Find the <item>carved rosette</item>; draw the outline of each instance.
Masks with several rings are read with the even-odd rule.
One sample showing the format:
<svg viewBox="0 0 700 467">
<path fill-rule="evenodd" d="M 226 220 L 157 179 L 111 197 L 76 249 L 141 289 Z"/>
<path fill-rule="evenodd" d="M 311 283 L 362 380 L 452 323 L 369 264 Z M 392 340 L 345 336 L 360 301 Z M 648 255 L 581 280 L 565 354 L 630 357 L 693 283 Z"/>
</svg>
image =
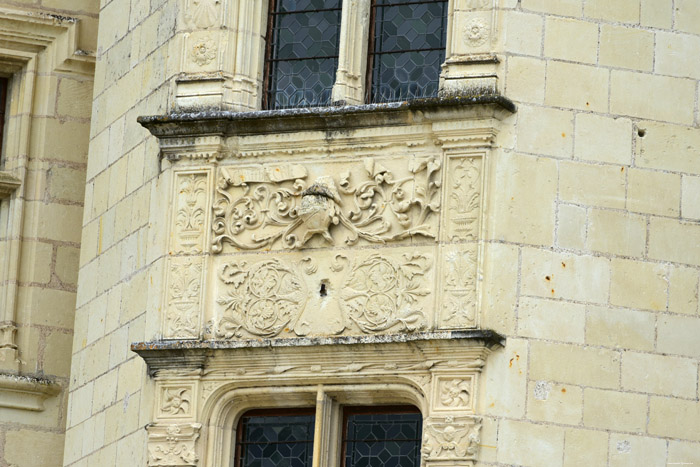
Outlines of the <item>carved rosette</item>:
<svg viewBox="0 0 700 467">
<path fill-rule="evenodd" d="M 214 211 L 212 252 L 219 253 L 227 243 L 241 250 L 283 247 L 289 249 L 301 249 L 315 236 L 319 235 L 327 246 L 349 246 L 357 244 L 359 240 L 380 244 L 418 236 L 437 238 L 437 229 L 432 217 L 440 208 L 440 159 L 432 157 L 413 157 L 402 170 L 392 170 L 371 158 L 365 159 L 364 166 L 355 164 L 350 170 L 339 171 L 339 176 L 323 175 L 314 176 L 308 175 L 312 168 L 300 165 L 273 167 L 221 168 Z"/>
<path fill-rule="evenodd" d="M 249 266 L 247 261 L 230 262 L 223 265 L 219 273 L 219 280 L 226 285 L 225 292 L 217 298 L 217 303 L 222 307 L 223 317 L 219 320 L 216 331 L 217 337 L 229 338 L 243 336 L 244 332 L 254 336 L 267 337 L 275 336 L 288 326 L 293 327 L 300 315 L 306 302 L 307 291 L 305 286 L 293 268 L 276 259 L 259 262 Z"/>
<path fill-rule="evenodd" d="M 482 422 L 481 417 L 459 417 L 447 416 L 443 419 L 437 418 L 429 418 L 424 421 L 423 436 L 422 456 L 427 466 L 438 465 L 454 465 L 458 461 L 460 466 L 470 466 L 476 461 L 480 440 L 479 436 Z"/>
<path fill-rule="evenodd" d="M 165 385 L 160 387 L 159 394 L 159 399 L 157 405 L 158 409 L 158 419 L 179 418 L 187 418 L 193 416 L 194 396 L 193 385 Z"/>
<path fill-rule="evenodd" d="M 185 424 L 153 424 L 147 426 L 148 434 L 148 466 L 157 467 L 167 467 L 196 466 L 198 461 L 195 445 L 197 439 L 202 425 L 198 423 L 187 423 Z"/>
</svg>

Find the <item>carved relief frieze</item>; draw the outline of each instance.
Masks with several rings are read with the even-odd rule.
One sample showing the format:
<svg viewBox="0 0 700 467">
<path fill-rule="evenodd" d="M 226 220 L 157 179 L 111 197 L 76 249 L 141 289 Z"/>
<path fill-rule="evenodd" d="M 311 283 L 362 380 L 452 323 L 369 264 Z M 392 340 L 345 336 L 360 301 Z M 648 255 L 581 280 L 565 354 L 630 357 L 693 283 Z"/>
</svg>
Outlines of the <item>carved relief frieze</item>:
<svg viewBox="0 0 700 467">
<path fill-rule="evenodd" d="M 480 439 L 481 417 L 461 417 L 447 416 L 443 418 L 431 417 L 424 421 L 422 456 L 427 465 L 453 465 L 456 460 L 460 466 L 471 465 L 476 460 Z"/>
<path fill-rule="evenodd" d="M 170 259 L 167 295 L 167 305 L 164 323 L 164 338 L 195 338 L 199 336 L 200 328 L 200 314 L 202 290 L 203 257 L 175 257 Z"/>
<path fill-rule="evenodd" d="M 196 466 L 198 461 L 198 457 L 196 453 L 195 444 L 201 428 L 201 424 L 197 423 L 188 423 L 186 424 L 152 424 L 147 426 L 148 434 L 148 466 L 157 467 L 169 467 Z"/>
<path fill-rule="evenodd" d="M 413 157 L 406 161 L 379 161 L 372 158 L 365 159 L 364 164 L 352 164 L 339 171 L 327 170 L 323 173 L 309 173 L 314 167 L 299 165 L 237 168 L 227 167 L 220 169 L 214 210 L 212 251 L 219 254 L 227 243 L 242 250 L 283 247 L 289 249 L 301 249 L 315 236 L 320 236 L 328 246 L 356 245 L 360 240 L 380 244 L 418 236 L 436 238 L 437 232 L 433 214 L 439 211 L 440 159 L 435 157 Z"/>
</svg>

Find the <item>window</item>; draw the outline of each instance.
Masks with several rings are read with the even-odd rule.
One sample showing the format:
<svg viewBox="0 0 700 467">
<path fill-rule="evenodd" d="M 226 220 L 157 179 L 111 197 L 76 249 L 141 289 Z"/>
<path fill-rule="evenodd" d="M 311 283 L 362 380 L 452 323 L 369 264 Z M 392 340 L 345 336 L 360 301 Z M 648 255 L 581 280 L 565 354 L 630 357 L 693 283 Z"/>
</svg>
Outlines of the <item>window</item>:
<svg viewBox="0 0 700 467">
<path fill-rule="evenodd" d="M 330 437 L 332 433 L 342 433 L 340 441 L 340 453 L 334 464 L 344 467 L 418 467 L 420 463 L 420 451 L 422 432 L 422 416 L 416 408 L 411 406 L 385 406 L 365 407 L 347 406 L 339 409 L 342 413 L 342 427 L 340 431 L 329 426 L 320 427 L 320 436 Z M 254 410 L 244 413 L 238 424 L 234 467 L 312 467 L 314 442 L 325 444 L 332 440 L 314 439 L 316 421 L 315 410 L 310 409 Z"/>
<path fill-rule="evenodd" d="M 364 88 L 365 101 L 371 103 L 397 101 L 437 95 L 441 65 L 445 59 L 447 11 L 448 0 L 372 0 L 368 16 L 343 11 L 343 0 L 271 0 L 267 37 L 263 107 L 269 109 L 330 105 L 337 73 L 361 80 L 364 72 L 364 84 L 358 84 L 358 89 Z M 339 50 L 362 49 L 362 67 L 354 66 L 358 56 L 346 52 L 347 59 Z M 361 22 L 364 28 L 351 27 L 348 23 L 351 17 Z M 347 3 L 346 8 L 358 8 L 357 3 Z M 344 23 L 341 35 L 341 16 Z"/>
</svg>

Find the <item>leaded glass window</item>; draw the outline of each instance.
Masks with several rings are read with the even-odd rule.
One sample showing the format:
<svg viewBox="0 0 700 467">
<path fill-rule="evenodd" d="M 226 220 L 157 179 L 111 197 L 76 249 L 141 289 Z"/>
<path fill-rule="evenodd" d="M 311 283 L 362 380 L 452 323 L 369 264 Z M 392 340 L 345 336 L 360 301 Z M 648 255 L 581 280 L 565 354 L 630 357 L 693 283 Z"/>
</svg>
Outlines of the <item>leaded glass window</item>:
<svg viewBox="0 0 700 467">
<path fill-rule="evenodd" d="M 263 410 L 247 412 L 240 420 L 237 432 L 236 455 L 236 467 L 312 467 L 313 441 L 315 418 L 313 409 L 307 410 L 295 410 L 279 411 Z"/>
<path fill-rule="evenodd" d="M 383 408 L 375 407 L 373 408 L 346 408 L 344 412 L 345 421 L 343 445 L 344 467 L 420 467 L 420 450 L 422 431 L 422 416 L 414 407 Z"/>
<path fill-rule="evenodd" d="M 447 9 L 447 0 L 373 0 L 370 36 L 370 46 L 368 52 L 368 79 L 369 101 L 373 103 L 403 100 L 436 96 L 438 91 L 440 67 L 445 58 Z"/>
<path fill-rule="evenodd" d="M 329 104 L 338 64 L 339 40 L 342 0 L 273 0 L 268 29 L 266 68 L 266 84 L 265 107 L 271 109 L 317 106 Z"/>
</svg>

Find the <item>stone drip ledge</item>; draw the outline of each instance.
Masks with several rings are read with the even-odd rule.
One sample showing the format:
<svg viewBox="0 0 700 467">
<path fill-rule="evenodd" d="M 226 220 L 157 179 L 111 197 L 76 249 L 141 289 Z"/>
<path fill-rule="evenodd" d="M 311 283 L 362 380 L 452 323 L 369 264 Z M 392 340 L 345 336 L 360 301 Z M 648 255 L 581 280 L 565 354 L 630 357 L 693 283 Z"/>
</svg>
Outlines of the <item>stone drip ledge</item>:
<svg viewBox="0 0 700 467">
<path fill-rule="evenodd" d="M 429 118 L 428 114 L 458 110 L 470 107 L 477 116 L 493 116 L 502 113 L 515 113 L 516 105 L 508 98 L 498 94 L 485 93 L 473 95 L 453 95 L 388 103 L 302 108 L 241 112 L 221 110 L 203 110 L 176 112 L 165 115 L 143 116 L 138 117 L 138 122 L 157 137 L 173 137 L 206 134 L 214 134 L 230 136 L 249 134 L 260 134 L 281 132 L 319 130 L 338 130 L 371 126 L 411 124 Z"/>
<path fill-rule="evenodd" d="M 21 186 L 21 180 L 16 177 L 9 172 L 5 171 L 0 171 L 0 199 L 9 198 L 15 190 Z"/>
<path fill-rule="evenodd" d="M 132 343 L 131 349 L 145 360 L 149 369 L 149 373 L 152 377 L 161 369 L 178 367 L 184 369 L 194 370 L 203 368 L 206 360 L 216 352 L 231 350 L 271 348 L 304 348 L 320 346 L 382 345 L 408 343 L 449 343 L 460 342 L 466 345 L 483 346 L 489 348 L 505 345 L 505 337 L 491 330 L 467 330 L 463 331 L 445 331 L 408 334 L 389 334 L 385 335 L 281 338 L 266 338 L 246 340 L 167 340 Z"/>
<path fill-rule="evenodd" d="M 59 394 L 61 390 L 61 386 L 55 382 L 49 379 L 0 373 L 0 407 L 5 407 L 23 410 L 36 411 L 44 411 L 44 401 L 48 398 Z"/>
</svg>

